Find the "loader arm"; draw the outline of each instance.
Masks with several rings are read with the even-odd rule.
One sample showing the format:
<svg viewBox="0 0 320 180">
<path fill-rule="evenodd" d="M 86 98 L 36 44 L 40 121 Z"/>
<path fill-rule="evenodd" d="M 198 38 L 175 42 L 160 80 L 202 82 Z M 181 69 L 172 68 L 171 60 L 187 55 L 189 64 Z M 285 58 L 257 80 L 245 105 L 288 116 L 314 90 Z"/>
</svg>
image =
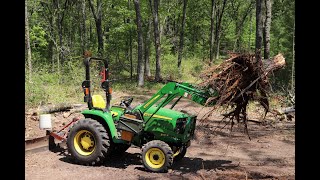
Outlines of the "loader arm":
<svg viewBox="0 0 320 180">
<path fill-rule="evenodd" d="M 179 100 L 183 97 L 187 98 L 201 105 L 205 105 L 206 102 L 209 97 L 216 96 L 218 92 L 209 93 L 208 91 L 204 91 L 197 88 L 193 85 L 188 83 L 169 82 L 164 86 L 155 94 L 148 100 L 143 104 L 136 109 L 133 110 L 140 110 L 142 114 L 144 113 L 151 107 L 156 103 L 163 98 L 163 100 L 156 106 L 157 108 L 155 112 L 152 113 L 154 114 L 161 108 L 165 106 L 169 103 L 176 97 L 180 96 L 177 100 L 171 107 L 171 109 L 176 105 Z M 213 103 L 209 105 L 214 105 Z"/>
</svg>

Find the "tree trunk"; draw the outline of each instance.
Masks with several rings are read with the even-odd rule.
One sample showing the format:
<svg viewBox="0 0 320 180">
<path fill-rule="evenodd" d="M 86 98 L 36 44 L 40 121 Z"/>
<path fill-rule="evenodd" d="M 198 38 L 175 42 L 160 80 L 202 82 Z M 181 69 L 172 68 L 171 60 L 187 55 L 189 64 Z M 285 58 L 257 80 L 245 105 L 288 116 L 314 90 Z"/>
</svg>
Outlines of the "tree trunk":
<svg viewBox="0 0 320 180">
<path fill-rule="evenodd" d="M 143 56 L 143 44 L 142 27 L 142 20 L 140 12 L 140 4 L 139 0 L 134 0 L 135 9 L 136 13 L 137 35 L 138 33 L 138 57 L 137 74 L 137 79 L 138 87 L 142 87 L 144 84 L 144 73 Z"/>
<path fill-rule="evenodd" d="M 53 57 L 54 49 L 54 45 L 53 41 L 49 39 L 48 46 L 48 50 L 47 48 L 48 52 L 48 63 L 52 63 L 52 68 L 51 66 L 50 72 L 54 72 L 54 61 Z"/>
<path fill-rule="evenodd" d="M 216 45 L 216 59 L 219 59 L 219 55 L 221 54 L 219 54 L 220 48 L 220 38 L 221 34 L 219 33 L 217 38 Z"/>
<path fill-rule="evenodd" d="M 251 41 L 252 27 L 252 23 L 253 25 L 252 21 L 252 17 L 253 15 L 252 14 L 254 13 L 250 13 L 250 25 L 249 36 L 248 49 L 250 52 L 251 50 Z"/>
<path fill-rule="evenodd" d="M 198 41 L 197 36 L 198 38 L 197 29 L 199 29 L 195 26 L 196 27 L 192 27 L 192 33 L 190 30 L 190 34 L 192 38 L 191 41 L 191 45 L 188 47 L 191 47 L 192 50 L 194 50 L 196 45 Z M 181 55 L 183 54 L 183 48 L 182 48 Z M 194 52 L 191 52 L 192 55 L 194 55 Z M 179 51 L 180 49 L 180 43 L 179 45 Z M 179 38 L 180 40 L 181 42 L 181 38 Z M 182 46 L 183 47 L 184 44 L 182 44 Z M 179 58 L 179 53 L 178 56 Z M 180 61 L 181 63 L 181 60 Z"/>
<path fill-rule="evenodd" d="M 55 15 L 52 13 L 49 21 L 50 25 L 50 33 L 51 37 L 49 46 L 51 46 L 51 48 L 50 52 L 52 52 L 51 56 L 52 66 L 52 72 L 55 72 L 55 58 L 56 52 L 55 54 L 55 49 L 54 47 L 56 46 L 55 43 L 56 42 L 55 37 L 56 37 L 55 34 L 54 25 L 55 19 Z"/>
<path fill-rule="evenodd" d="M 186 12 L 187 0 L 183 0 L 183 15 L 181 25 L 180 40 L 179 50 L 178 57 L 178 70 L 180 74 L 181 71 L 181 62 L 183 49 L 184 41 L 184 29 L 186 21 Z"/>
<path fill-rule="evenodd" d="M 59 58 L 61 62 L 62 64 L 64 60 L 64 56 L 63 43 L 63 37 L 62 26 L 62 22 L 59 20 L 57 26 L 58 26 L 59 42 L 60 49 L 59 54 Z M 58 20 L 59 18 L 60 20 L 60 15 L 58 13 Z M 58 70 L 59 68 L 59 64 L 60 64 L 58 61 Z"/>
<path fill-rule="evenodd" d="M 241 46 L 241 36 L 244 24 L 246 19 L 250 12 L 251 15 L 251 11 L 253 6 L 253 1 L 251 1 L 251 2 L 248 6 L 241 20 L 240 21 L 236 21 L 236 38 L 235 43 L 233 49 L 233 51 L 240 50 Z"/>
<path fill-rule="evenodd" d="M 173 40 L 173 55 L 176 55 L 176 49 L 177 51 L 176 42 L 177 29 L 177 25 L 175 15 L 173 17 L 173 38 L 172 36 Z"/>
<path fill-rule="evenodd" d="M 262 43 L 261 54 L 261 58 L 263 61 L 264 49 L 266 42 L 265 25 L 266 16 L 265 9 L 265 1 L 263 0 L 260 2 L 262 3 L 261 6 L 262 22 Z"/>
<path fill-rule="evenodd" d="M 255 49 L 255 54 L 256 60 L 261 60 L 261 53 L 262 45 L 263 27 L 262 10 L 262 4 L 263 0 L 256 0 L 256 32 Z"/>
<path fill-rule="evenodd" d="M 98 38 L 98 56 L 102 57 L 102 58 L 104 57 L 104 53 L 103 36 L 102 25 L 101 18 L 99 18 L 96 22 L 96 27 Z"/>
<path fill-rule="evenodd" d="M 38 110 L 31 113 L 34 114 L 38 114 L 36 115 L 43 114 L 48 114 L 58 112 L 66 111 L 72 109 L 72 104 L 62 103 L 59 104 L 51 105 L 42 106 L 37 109 Z"/>
<path fill-rule="evenodd" d="M 87 51 L 86 42 L 86 28 L 85 24 L 86 18 L 86 14 L 85 9 L 86 11 L 85 2 L 87 0 L 82 0 L 81 3 L 81 9 L 80 26 L 80 34 L 81 44 L 82 52 L 83 54 L 86 49 Z"/>
<path fill-rule="evenodd" d="M 295 23 L 294 21 L 293 32 L 293 39 L 292 44 L 293 42 L 292 55 L 293 53 L 292 58 L 292 68 L 291 72 L 292 70 L 291 75 L 291 90 L 294 92 L 295 83 L 294 82 L 295 62 Z"/>
<path fill-rule="evenodd" d="M 161 80 L 161 67 L 160 60 L 161 48 L 160 39 L 158 17 L 158 8 L 159 0 L 154 0 L 153 8 L 152 5 L 152 0 L 149 0 L 150 7 L 152 11 L 153 16 L 154 32 L 155 45 L 156 57 L 156 66 L 155 81 L 158 82 Z"/>
<path fill-rule="evenodd" d="M 57 63 L 58 65 L 58 72 L 60 72 L 60 63 L 63 63 L 64 61 L 64 57 L 63 40 L 63 23 L 66 7 L 67 9 L 67 4 L 68 0 L 65 1 L 63 10 L 60 10 L 63 8 L 60 5 L 59 0 L 56 0 L 56 7 L 58 11 L 57 16 L 58 14 L 57 20 L 57 24 L 59 40 L 59 44 L 60 48 L 59 53 L 59 58 Z"/>
<path fill-rule="evenodd" d="M 207 42 L 205 38 L 203 36 L 202 41 L 202 51 L 205 52 L 206 52 L 206 42 Z M 204 52 L 202 55 L 202 60 L 204 63 L 205 59 L 206 58 L 207 58 L 206 54 Z"/>
<path fill-rule="evenodd" d="M 47 63 L 52 63 L 52 65 L 50 71 L 50 72 L 54 72 L 55 71 L 54 56 L 54 44 L 55 46 L 54 34 L 55 10 L 55 5 L 52 1 L 52 3 L 47 3 L 41 2 L 40 5 L 48 11 L 41 11 L 40 16 L 42 16 L 46 18 L 48 24 L 47 28 L 48 42 L 48 50 L 47 48 L 48 55 L 46 58 L 48 59 Z"/>
<path fill-rule="evenodd" d="M 210 34 L 210 63 L 214 62 L 213 61 L 213 58 L 214 54 L 213 54 L 214 38 L 214 24 L 215 8 L 215 4 L 214 0 L 211 0 L 211 19 Z"/>
<path fill-rule="evenodd" d="M 77 16 L 74 20 L 73 18 L 74 23 L 78 23 L 77 26 L 78 24 L 78 30 L 80 41 L 80 50 L 79 50 L 81 54 L 84 54 L 83 39 L 82 24 L 82 12 L 78 11 L 76 11 L 77 15 Z M 81 4 L 82 3 L 78 2 L 77 7 L 79 9 L 81 9 Z M 78 33 L 74 33 L 73 36 L 76 36 L 74 35 Z M 77 22 L 77 21 L 79 18 L 80 20 Z M 72 39 L 74 39 L 73 37 Z"/>
<path fill-rule="evenodd" d="M 130 79 L 134 78 L 133 77 L 133 62 L 132 47 L 132 31 L 130 27 L 129 34 L 129 52 L 130 56 L 129 54 L 130 64 Z"/>
<path fill-rule="evenodd" d="M 132 30 L 130 25 L 129 34 L 129 51 L 130 67 L 130 79 L 134 78 L 133 77 L 133 63 L 132 48 Z M 128 0 L 128 10 L 132 9 L 131 8 L 130 3 L 131 5 L 131 1 L 129 0 Z M 127 21 L 127 23 L 130 23 L 130 18 L 128 18 Z"/>
<path fill-rule="evenodd" d="M 93 36 L 92 33 L 93 35 L 92 30 L 93 32 L 92 27 L 92 23 L 90 20 L 89 23 L 90 21 L 89 26 L 89 33 L 88 31 L 89 35 L 89 42 L 93 42 Z"/>
<path fill-rule="evenodd" d="M 221 28 L 222 19 L 226 4 L 227 0 L 224 0 L 223 3 L 222 8 L 220 14 L 218 12 L 219 16 L 217 29 L 216 33 L 217 31 L 216 36 L 216 59 L 220 58 L 219 57 L 220 44 Z"/>
<path fill-rule="evenodd" d="M 95 7 L 93 5 L 92 0 L 89 0 L 89 4 L 95 21 L 97 34 L 98 40 L 98 55 L 99 57 L 103 57 L 104 55 L 103 35 L 102 26 L 102 5 L 101 0 L 97 0 L 97 10 L 95 10 Z"/>
<path fill-rule="evenodd" d="M 120 59 L 119 46 L 117 42 L 115 42 L 116 52 L 116 62 L 120 64 L 120 62 L 121 64 Z"/>
<path fill-rule="evenodd" d="M 54 45 L 54 47 L 52 51 L 53 52 L 52 57 L 53 70 L 59 74 L 60 70 L 60 66 L 59 55 L 60 52 L 58 42 L 57 44 L 58 38 L 57 31 L 56 24 L 57 26 L 56 20 L 57 22 L 57 8 L 55 3 L 52 3 L 52 9 L 54 10 L 51 17 L 52 17 L 50 22 L 51 26 L 51 39 Z"/>
<path fill-rule="evenodd" d="M 57 28 L 59 40 L 59 47 L 58 44 L 56 44 L 57 56 L 56 55 L 57 59 L 57 71 L 59 75 L 60 73 L 60 61 L 62 57 L 62 34 L 60 24 L 60 14 L 58 11 L 57 16 L 57 18 L 55 18 L 55 21 Z M 52 1 L 54 2 L 55 10 L 60 10 L 59 1 L 57 0 Z"/>
<path fill-rule="evenodd" d="M 265 26 L 264 28 L 265 32 L 265 38 L 264 43 L 265 41 L 264 48 L 264 59 L 269 59 L 270 57 L 270 36 L 271 20 L 271 16 L 272 4 L 271 0 L 265 0 L 266 13 Z"/>
<path fill-rule="evenodd" d="M 233 47 L 233 52 L 237 51 L 238 49 L 239 51 L 239 42 L 240 30 L 240 26 L 238 20 L 236 20 L 235 24 L 236 22 L 235 29 L 235 36 L 236 34 L 235 41 Z"/>
<path fill-rule="evenodd" d="M 234 39 L 233 51 L 234 53 L 237 49 L 238 45 L 238 40 L 239 28 L 240 24 L 239 19 L 240 14 L 239 13 L 239 9 L 241 4 L 239 3 L 235 4 L 235 1 L 231 1 L 231 11 L 230 15 L 231 14 L 233 19 L 235 23 L 235 35 L 236 37 Z"/>
<path fill-rule="evenodd" d="M 55 9 L 57 12 L 57 17 L 56 22 L 58 31 L 59 41 L 59 48 L 58 52 L 59 54 L 57 57 L 58 73 L 60 73 L 60 63 L 62 64 L 64 61 L 64 55 L 63 40 L 63 22 L 65 15 L 65 13 L 67 9 L 68 3 L 70 1 L 66 0 L 65 1 L 63 7 L 60 6 L 60 4 L 59 0 L 53 0 L 53 2 Z"/>
<path fill-rule="evenodd" d="M 150 19 L 148 19 L 147 26 L 145 41 L 145 47 L 144 45 L 145 53 L 144 57 L 145 61 L 144 72 L 145 76 L 149 77 L 151 76 L 150 67 L 149 57 L 150 55 L 150 41 L 151 27 L 151 23 L 152 23 Z"/>
<path fill-rule="evenodd" d="M 29 24 L 28 17 L 27 2 L 25 2 L 25 32 L 26 44 L 27 54 L 28 70 L 29 71 L 28 74 L 29 82 L 33 81 L 32 80 L 32 58 L 30 42 L 29 31 Z"/>
</svg>

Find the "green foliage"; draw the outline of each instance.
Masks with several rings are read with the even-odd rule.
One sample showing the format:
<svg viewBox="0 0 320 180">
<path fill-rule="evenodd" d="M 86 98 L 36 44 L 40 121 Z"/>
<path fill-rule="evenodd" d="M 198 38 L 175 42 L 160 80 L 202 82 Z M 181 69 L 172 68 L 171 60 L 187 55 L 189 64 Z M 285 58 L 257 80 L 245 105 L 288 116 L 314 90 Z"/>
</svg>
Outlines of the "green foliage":
<svg viewBox="0 0 320 180">
<path fill-rule="evenodd" d="M 177 56 L 173 55 L 164 55 L 166 56 L 162 56 L 162 64 L 163 72 L 162 70 L 163 76 L 163 78 L 168 79 L 171 77 L 174 79 L 179 79 L 178 73 L 177 72 L 178 70 L 176 65 L 177 63 Z"/>
<path fill-rule="evenodd" d="M 84 69 L 83 65 L 76 61 L 67 61 L 63 67 L 61 74 L 56 72 L 52 72 L 50 65 L 45 65 L 45 64 L 40 67 L 35 67 L 33 73 L 31 82 L 29 82 L 28 76 L 26 76 L 25 85 L 25 105 L 29 107 L 37 106 L 41 104 L 56 103 L 66 103 L 64 102 L 73 103 L 77 103 L 82 102 L 82 91 L 81 84 L 84 79 Z"/>
<path fill-rule="evenodd" d="M 141 94 L 153 92 L 158 91 L 163 85 L 162 83 L 158 83 L 146 81 L 144 85 L 143 89 L 139 88 L 137 88 L 135 81 L 131 80 L 119 80 L 121 81 L 116 81 L 111 83 L 112 88 L 114 92 L 124 92 L 132 94 Z"/>
<path fill-rule="evenodd" d="M 46 34 L 45 30 L 41 27 L 37 25 L 33 25 L 35 26 L 31 27 L 30 32 L 30 36 L 31 44 L 32 44 L 34 48 L 39 48 L 37 47 L 41 48 L 45 47 L 49 44 L 48 43 L 45 37 L 46 35 Z"/>
<path fill-rule="evenodd" d="M 82 1 L 69 1 L 65 5 L 64 1 L 59 0 L 55 1 L 26 1 L 29 14 L 29 26 L 32 58 L 33 76 L 30 84 L 26 73 L 26 105 L 36 106 L 41 102 L 48 103 L 72 101 L 73 102 L 82 102 L 82 95 L 81 84 L 84 79 L 85 74 L 81 55 L 85 49 L 92 51 L 95 57 L 98 47 L 96 26 L 94 18 L 87 0 L 85 2 L 84 21 L 85 29 L 81 31 L 82 13 Z M 205 63 L 209 58 L 211 0 L 193 1 L 189 0 L 187 6 L 187 12 L 184 36 L 184 45 L 181 72 L 180 76 L 177 69 L 177 55 L 180 39 L 183 1 L 161 0 L 159 6 L 159 21 L 161 37 L 161 74 L 164 79 L 171 79 L 196 83 L 200 80 L 198 76 L 205 67 Z M 133 79 L 113 82 L 114 91 L 140 92 L 144 90 L 136 89 L 135 80 L 137 65 L 137 45 L 136 16 L 133 1 L 123 0 L 102 0 L 102 24 L 105 56 L 109 58 L 112 77 L 116 79 L 130 79 L 130 66 L 129 41 L 132 40 Z M 271 57 L 282 51 L 287 63 L 286 68 L 275 73 L 272 79 L 274 90 L 292 85 L 291 76 L 293 57 L 293 39 L 295 7 L 295 2 L 288 0 L 274 0 L 272 8 L 271 39 Z M 248 14 L 240 31 L 239 44 L 235 46 L 237 35 L 237 26 L 243 17 L 251 1 L 241 0 L 237 1 L 228 1 L 223 16 L 219 50 L 221 58 L 214 60 L 214 64 L 220 63 L 227 55 L 227 51 L 248 52 L 253 52 L 255 44 L 255 8 Z M 148 20 L 152 18 L 151 9 L 148 1 L 140 1 L 144 39 L 147 33 L 146 29 Z M 152 77 L 155 73 L 155 55 L 153 27 L 151 23 L 150 46 L 150 65 Z M 143 89 L 154 90 L 160 88 L 162 84 L 146 82 Z M 217 13 L 224 0 L 215 0 Z M 61 32 L 58 28 L 59 20 L 62 16 Z M 93 76 L 95 82 L 99 82 L 100 76 Z M 55 3 L 59 1 L 59 8 Z M 214 46 L 214 53 L 218 50 Z M 216 17 L 214 23 L 218 22 Z M 213 29 L 216 30 L 216 23 Z"/>
<path fill-rule="evenodd" d="M 71 85 L 78 86 L 81 84 L 85 77 L 85 71 L 82 59 L 75 59 L 78 61 L 70 61 L 70 60 L 65 62 L 63 68 L 63 73 L 62 71 L 63 76 L 61 76 L 61 82 L 59 83 L 67 84 Z"/>
<path fill-rule="evenodd" d="M 43 91 L 43 86 L 41 81 L 39 77 L 38 79 L 38 76 L 34 76 L 33 78 L 33 82 L 31 83 L 30 84 L 28 80 L 25 81 L 25 104 L 27 107 L 39 105 L 41 101 L 42 102 L 47 102 L 48 98 L 48 93 L 47 95 L 45 91 Z"/>
<path fill-rule="evenodd" d="M 291 79 L 292 68 L 293 58 L 293 41 L 294 25 L 295 17 L 294 19 L 295 9 L 295 1 L 285 0 L 283 1 L 277 0 L 273 4 L 273 11 L 272 9 L 273 17 L 271 27 L 271 55 L 275 55 L 279 53 L 283 53 L 286 60 L 286 67 L 283 69 L 275 73 L 275 75 L 273 78 L 273 83 L 276 89 L 282 88 L 284 86 L 288 86 L 292 84 Z"/>
</svg>

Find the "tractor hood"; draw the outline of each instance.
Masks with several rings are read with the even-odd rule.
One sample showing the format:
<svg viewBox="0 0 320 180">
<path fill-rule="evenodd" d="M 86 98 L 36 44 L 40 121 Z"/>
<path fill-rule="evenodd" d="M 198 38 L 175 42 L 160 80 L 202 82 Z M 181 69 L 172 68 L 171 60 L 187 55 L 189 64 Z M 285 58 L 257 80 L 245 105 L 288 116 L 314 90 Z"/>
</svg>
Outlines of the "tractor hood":
<svg viewBox="0 0 320 180">
<path fill-rule="evenodd" d="M 184 113 L 177 111 L 171 110 L 173 109 L 164 108 L 160 108 L 155 115 L 152 116 L 152 118 L 162 119 L 167 120 L 172 120 L 180 118 L 188 117 L 188 115 Z M 149 108 L 143 115 L 146 120 L 148 118 L 156 111 L 157 107 L 153 106 Z M 135 108 L 140 108 L 138 107 L 142 105 L 140 105 Z"/>
</svg>

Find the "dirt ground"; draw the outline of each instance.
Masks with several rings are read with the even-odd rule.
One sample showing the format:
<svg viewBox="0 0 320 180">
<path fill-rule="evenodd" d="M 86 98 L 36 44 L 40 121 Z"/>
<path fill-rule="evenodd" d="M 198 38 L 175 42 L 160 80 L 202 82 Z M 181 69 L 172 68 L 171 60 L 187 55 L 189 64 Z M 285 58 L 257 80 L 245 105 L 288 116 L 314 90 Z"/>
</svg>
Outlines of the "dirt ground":
<svg viewBox="0 0 320 180">
<path fill-rule="evenodd" d="M 180 162 L 175 162 L 171 170 L 167 173 L 151 173 L 146 171 L 143 166 L 140 159 L 140 149 L 133 147 L 129 148 L 123 157 L 111 157 L 104 165 L 96 167 L 78 165 L 73 163 L 65 150 L 54 152 L 47 151 L 35 153 L 27 153 L 25 156 L 25 176 L 27 180 L 36 180 L 44 179 L 51 180 L 74 179 L 80 180 L 85 179 L 97 180 L 104 179 L 197 179 L 201 180 L 212 179 L 280 179 L 287 180 L 295 179 L 295 120 L 287 121 L 278 121 L 267 115 L 266 121 L 262 123 L 248 122 L 248 128 L 251 139 L 244 133 L 243 127 L 236 124 L 231 133 L 228 124 L 225 128 L 221 129 L 225 124 L 221 119 L 220 112 L 215 112 L 212 117 L 205 121 L 198 120 L 210 109 L 184 100 L 175 107 L 176 110 L 183 110 L 198 115 L 198 119 L 195 133 L 195 137 L 187 151 L 186 155 Z M 26 115 L 26 139 L 44 136 L 45 132 L 39 129 L 39 123 L 36 116 Z M 82 117 L 80 113 L 60 112 L 52 115 L 53 125 L 55 131 L 76 117 Z M 149 96 L 139 96 L 134 96 L 133 106 L 145 101 Z M 257 112 L 249 111 L 249 119 L 259 119 Z M 128 94 L 119 94 L 112 97 L 116 102 L 123 96 Z"/>
</svg>

